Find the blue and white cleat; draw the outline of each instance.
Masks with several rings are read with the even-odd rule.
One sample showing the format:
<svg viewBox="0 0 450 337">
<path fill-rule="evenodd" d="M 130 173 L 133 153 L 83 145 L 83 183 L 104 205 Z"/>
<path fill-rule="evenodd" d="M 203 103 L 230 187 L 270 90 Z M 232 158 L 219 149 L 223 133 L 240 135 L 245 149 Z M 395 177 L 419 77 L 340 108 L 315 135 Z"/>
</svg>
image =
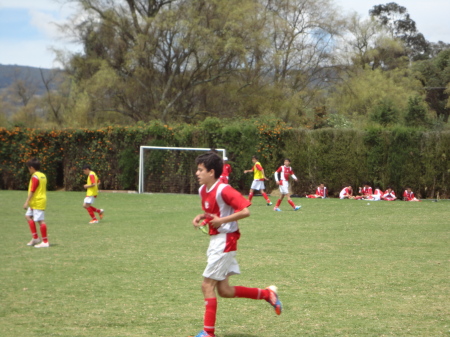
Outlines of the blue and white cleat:
<svg viewBox="0 0 450 337">
<path fill-rule="evenodd" d="M 274 211 L 281 212 L 281 209 L 277 207 L 274 207 Z"/>
<path fill-rule="evenodd" d="M 295 206 L 294 211 L 296 211 L 300 209 L 302 207 L 300 206 Z"/>
<path fill-rule="evenodd" d="M 280 315 L 282 311 L 282 304 L 280 300 L 279 299 L 277 292 L 277 287 L 273 285 L 270 286 L 265 289 L 269 290 L 270 293 L 269 298 L 267 301 L 268 303 L 272 305 L 277 315 Z"/>
</svg>

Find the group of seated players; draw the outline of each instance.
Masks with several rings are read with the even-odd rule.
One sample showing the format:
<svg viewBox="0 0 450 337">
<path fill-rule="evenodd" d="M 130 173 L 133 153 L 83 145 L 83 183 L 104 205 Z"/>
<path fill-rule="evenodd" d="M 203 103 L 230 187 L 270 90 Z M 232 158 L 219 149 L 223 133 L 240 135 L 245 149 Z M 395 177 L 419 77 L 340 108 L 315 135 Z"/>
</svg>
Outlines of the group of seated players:
<svg viewBox="0 0 450 337">
<path fill-rule="evenodd" d="M 363 187 L 359 187 L 358 195 L 353 195 L 353 191 L 352 186 L 346 186 L 340 191 L 339 196 L 340 199 L 370 200 L 376 201 L 380 200 L 391 201 L 397 200 L 396 194 L 393 189 L 389 187 L 383 192 L 381 189 L 377 188 L 374 191 L 368 183 L 364 183 Z M 317 188 L 314 194 L 305 195 L 308 198 L 326 198 L 328 195 L 327 189 L 324 184 L 320 184 Z M 403 193 L 403 201 L 421 201 L 417 199 L 409 186 Z"/>
</svg>

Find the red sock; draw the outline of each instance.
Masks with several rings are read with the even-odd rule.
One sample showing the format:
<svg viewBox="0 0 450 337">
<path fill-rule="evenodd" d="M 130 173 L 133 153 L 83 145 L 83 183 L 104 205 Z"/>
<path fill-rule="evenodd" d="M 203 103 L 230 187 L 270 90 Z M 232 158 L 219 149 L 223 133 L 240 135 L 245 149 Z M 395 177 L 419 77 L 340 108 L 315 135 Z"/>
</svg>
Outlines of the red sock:
<svg viewBox="0 0 450 337">
<path fill-rule="evenodd" d="M 261 194 L 263 195 L 263 196 L 267 202 L 268 203 L 270 203 L 270 200 L 265 192 Z"/>
<path fill-rule="evenodd" d="M 29 223 L 30 230 L 32 234 L 32 238 L 34 239 L 38 239 L 37 231 L 36 230 L 36 226 L 34 220 L 30 219 L 29 221 L 28 219 L 28 225 Z"/>
<path fill-rule="evenodd" d="M 292 200 L 288 200 L 288 202 L 294 209 L 295 207 L 295 205 L 293 201 Z"/>
<path fill-rule="evenodd" d="M 45 223 L 43 222 L 41 222 L 40 227 L 41 234 L 43 242 L 46 243 L 48 242 L 47 235 L 47 228 Z"/>
<path fill-rule="evenodd" d="M 217 309 L 217 298 L 209 298 L 205 299 L 205 305 L 204 326 L 204 331 L 208 333 L 209 335 L 214 336 L 215 330 L 216 315 Z"/>
<path fill-rule="evenodd" d="M 96 220 L 95 214 L 94 213 L 93 208 L 91 205 L 88 209 L 87 207 L 87 210 L 89 214 L 93 220 Z"/>
<path fill-rule="evenodd" d="M 94 208 L 96 207 L 91 206 L 92 210 L 97 213 L 100 213 L 100 209 Z"/>
<path fill-rule="evenodd" d="M 235 297 L 242 298 L 246 298 L 258 300 L 261 299 L 268 299 L 269 295 L 269 290 L 265 289 L 255 288 L 251 288 L 239 286 L 234 286 L 235 292 Z"/>
<path fill-rule="evenodd" d="M 282 201 L 281 199 L 278 199 L 275 207 L 278 208 L 280 205 Z"/>
<path fill-rule="evenodd" d="M 248 201 L 249 199 L 250 203 L 253 197 L 253 193 L 249 193 Z"/>
</svg>

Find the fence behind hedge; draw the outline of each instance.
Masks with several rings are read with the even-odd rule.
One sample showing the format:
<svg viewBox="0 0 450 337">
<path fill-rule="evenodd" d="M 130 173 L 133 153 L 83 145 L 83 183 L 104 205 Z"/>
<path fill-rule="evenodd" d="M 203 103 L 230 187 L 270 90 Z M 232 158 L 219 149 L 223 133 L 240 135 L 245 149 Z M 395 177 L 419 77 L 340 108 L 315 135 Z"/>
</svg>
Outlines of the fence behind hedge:
<svg viewBox="0 0 450 337">
<path fill-rule="evenodd" d="M 450 173 L 450 132 L 426 132 L 404 128 L 389 130 L 375 128 L 367 130 L 341 129 L 324 129 L 316 130 L 292 129 L 277 119 L 243 120 L 223 120 L 209 118 L 199 125 L 165 125 L 157 121 L 147 124 L 140 123 L 132 127 L 109 127 L 96 130 L 81 129 L 75 130 L 42 130 L 18 128 L 0 130 L 0 189 L 27 189 L 29 174 L 24 163 L 31 157 L 38 157 L 42 163 L 42 171 L 47 174 L 49 190 L 64 188 L 68 190 L 81 190 L 85 179 L 81 169 L 84 163 L 89 163 L 102 179 L 102 189 L 120 190 L 125 189 L 137 190 L 139 145 L 226 148 L 233 170 L 230 183 L 241 191 L 248 191 L 252 179 L 251 175 L 244 175 L 242 170 L 252 168 L 251 155 L 258 154 L 268 177 L 282 164 L 285 157 L 289 157 L 299 181 L 293 185 L 293 193 L 303 196 L 305 192 L 312 192 L 319 183 L 324 182 L 332 195 L 337 195 L 343 185 L 361 186 L 366 180 L 374 187 L 384 188 L 391 186 L 399 193 L 409 185 L 421 198 L 450 197 L 449 179 Z M 276 188 L 273 179 L 268 184 L 268 190 Z M 193 172 L 177 172 L 190 176 Z"/>
</svg>

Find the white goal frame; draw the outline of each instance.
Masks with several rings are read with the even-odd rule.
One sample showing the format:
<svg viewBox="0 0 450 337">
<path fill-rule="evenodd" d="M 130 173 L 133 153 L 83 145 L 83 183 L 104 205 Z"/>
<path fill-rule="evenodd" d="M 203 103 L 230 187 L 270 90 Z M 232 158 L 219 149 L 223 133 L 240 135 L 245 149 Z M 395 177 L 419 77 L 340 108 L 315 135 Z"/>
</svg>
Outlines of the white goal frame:
<svg viewBox="0 0 450 337">
<path fill-rule="evenodd" d="M 213 150 L 210 148 L 202 148 L 180 147 L 174 147 L 154 146 L 140 146 L 139 163 L 139 177 L 138 192 L 139 194 L 143 193 L 144 185 L 144 154 L 145 150 L 169 150 L 190 151 L 203 151 L 207 152 Z M 222 152 L 222 158 L 226 156 L 226 149 L 215 149 L 213 151 Z"/>
</svg>

